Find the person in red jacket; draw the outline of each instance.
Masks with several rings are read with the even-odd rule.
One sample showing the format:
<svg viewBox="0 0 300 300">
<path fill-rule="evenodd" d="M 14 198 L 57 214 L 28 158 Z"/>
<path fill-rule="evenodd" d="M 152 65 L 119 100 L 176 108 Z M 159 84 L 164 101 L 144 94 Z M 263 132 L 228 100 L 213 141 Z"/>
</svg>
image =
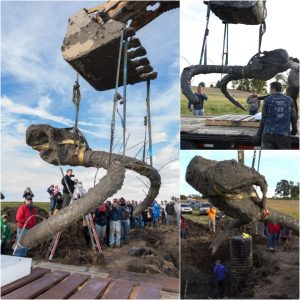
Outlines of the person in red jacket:
<svg viewBox="0 0 300 300">
<path fill-rule="evenodd" d="M 274 221 L 270 221 L 267 226 L 268 232 L 268 251 L 275 251 L 275 246 L 277 246 L 277 238 L 279 235 L 281 229 L 280 224 Z"/>
<path fill-rule="evenodd" d="M 17 244 L 16 246 L 17 248 L 14 253 L 15 256 L 26 256 L 27 252 L 27 248 L 23 247 L 23 246 L 18 244 L 19 239 L 22 234 L 22 236 L 26 235 L 29 230 L 36 225 L 36 209 L 33 205 L 32 202 L 32 196 L 28 194 L 25 198 L 24 203 L 18 209 L 16 215 L 16 220 L 18 224 L 17 231 L 17 237 L 16 235 Z"/>
</svg>

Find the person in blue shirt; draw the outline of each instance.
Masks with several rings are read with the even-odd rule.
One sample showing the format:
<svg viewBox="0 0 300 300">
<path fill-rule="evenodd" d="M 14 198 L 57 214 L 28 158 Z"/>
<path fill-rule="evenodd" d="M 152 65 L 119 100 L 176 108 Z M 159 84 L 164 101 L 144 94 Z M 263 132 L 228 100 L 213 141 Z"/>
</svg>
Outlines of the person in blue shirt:
<svg viewBox="0 0 300 300">
<path fill-rule="evenodd" d="M 121 223 L 120 219 L 121 215 L 121 207 L 119 206 L 118 199 L 113 199 L 113 203 L 112 204 L 109 208 L 109 213 L 108 213 L 110 220 L 110 230 L 109 243 L 110 247 L 116 247 L 120 248 L 121 228 Z"/>
<path fill-rule="evenodd" d="M 192 111 L 194 116 L 203 116 L 204 114 L 204 103 L 205 99 L 207 102 L 208 98 L 204 92 L 202 87 L 199 83 L 197 90 L 197 92 L 193 94 L 195 95 L 197 100 L 196 101 L 194 104 L 189 99 L 188 106 L 189 111 Z M 193 104 L 193 110 L 191 106 L 191 105 Z"/>
<path fill-rule="evenodd" d="M 225 289 L 224 285 L 224 281 L 228 272 L 227 272 L 226 268 L 222 265 L 220 260 L 217 260 L 214 267 L 213 272 L 218 285 L 219 294 L 220 298 L 223 298 L 224 296 Z"/>
<path fill-rule="evenodd" d="M 255 138 L 255 142 L 261 142 L 261 149 L 290 149 L 291 147 L 290 135 L 296 135 L 298 131 L 297 128 L 297 117 L 295 108 L 293 100 L 288 96 L 281 93 L 282 87 L 279 82 L 271 82 L 270 87 L 271 95 L 265 98 L 264 103 L 262 110 L 262 117 L 259 130 Z M 292 125 L 292 129 L 290 132 L 290 125 Z"/>
<path fill-rule="evenodd" d="M 160 206 L 157 202 L 156 200 L 155 200 L 152 205 L 153 217 L 153 224 L 154 226 L 158 226 L 159 224 L 160 210 Z"/>
</svg>

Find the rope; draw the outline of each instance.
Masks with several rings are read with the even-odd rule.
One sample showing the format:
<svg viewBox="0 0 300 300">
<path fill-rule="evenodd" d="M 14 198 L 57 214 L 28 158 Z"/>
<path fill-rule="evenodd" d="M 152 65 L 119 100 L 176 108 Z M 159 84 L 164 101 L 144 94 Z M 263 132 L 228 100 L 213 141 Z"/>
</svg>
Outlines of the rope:
<svg viewBox="0 0 300 300">
<path fill-rule="evenodd" d="M 209 34 L 209 29 L 208 29 L 210 13 L 210 1 L 208 1 L 207 8 L 207 13 L 206 18 L 207 22 L 206 23 L 206 27 L 203 40 L 201 53 L 200 57 L 200 61 L 199 63 L 201 66 L 204 54 L 204 52 L 208 52 L 207 51 L 207 47 L 206 46 L 207 42 L 207 38 Z M 205 53 L 205 57 L 206 55 L 207 57 L 207 53 Z M 206 48 L 206 51 L 205 50 Z"/>
<path fill-rule="evenodd" d="M 16 250 L 17 250 L 18 247 L 23 248 L 28 248 L 24 246 L 23 247 L 20 243 L 20 240 L 23 234 L 25 228 L 28 222 L 31 218 L 35 216 L 36 217 L 38 217 L 44 220 L 45 220 L 45 218 L 39 215 L 31 215 L 26 221 L 23 226 L 20 235 L 19 235 L 14 248 L 13 255 L 14 255 Z"/>
</svg>

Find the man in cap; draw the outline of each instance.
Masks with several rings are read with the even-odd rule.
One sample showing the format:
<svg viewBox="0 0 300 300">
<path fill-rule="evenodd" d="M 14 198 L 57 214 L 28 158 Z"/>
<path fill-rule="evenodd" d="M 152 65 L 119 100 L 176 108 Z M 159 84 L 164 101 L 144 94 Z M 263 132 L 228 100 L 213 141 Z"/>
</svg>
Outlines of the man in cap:
<svg viewBox="0 0 300 300">
<path fill-rule="evenodd" d="M 17 234 L 16 238 L 17 242 L 18 243 L 21 238 L 22 237 L 27 234 L 27 233 L 30 229 L 36 225 L 36 208 L 33 206 L 32 201 L 32 197 L 29 193 L 25 198 L 24 203 L 18 209 L 16 214 L 17 228 Z M 27 254 L 27 248 L 17 244 L 17 248 L 14 253 L 15 256 L 26 256 Z"/>
</svg>

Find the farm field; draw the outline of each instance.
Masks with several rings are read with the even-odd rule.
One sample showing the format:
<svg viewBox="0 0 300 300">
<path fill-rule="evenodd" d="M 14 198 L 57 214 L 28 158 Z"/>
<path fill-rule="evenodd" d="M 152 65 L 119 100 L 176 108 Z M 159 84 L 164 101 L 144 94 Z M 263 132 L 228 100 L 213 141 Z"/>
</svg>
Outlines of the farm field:
<svg viewBox="0 0 300 300">
<path fill-rule="evenodd" d="M 208 116 L 212 116 L 228 114 L 235 114 L 239 115 L 248 114 L 248 113 L 240 109 L 235 106 L 227 99 L 225 97 L 218 88 L 204 88 L 204 91 L 208 98 L 204 105 L 205 115 Z M 242 91 L 229 89 L 229 93 L 237 100 L 247 109 L 246 99 L 251 93 Z M 181 93 L 180 102 L 180 109 L 181 115 L 192 115 L 192 112 L 189 111 L 187 107 L 188 105 L 188 101 L 186 97 Z M 196 87 L 193 87 L 193 91 L 196 92 Z M 262 107 L 263 101 L 261 103 L 260 112 Z"/>
<path fill-rule="evenodd" d="M 292 216 L 293 218 L 298 219 L 299 217 L 299 201 L 297 200 L 279 200 L 269 199 L 268 202 L 268 207 L 269 207 L 285 214 Z M 194 222 L 203 224 L 207 224 L 207 216 L 201 216 L 199 215 L 199 211 L 198 209 L 194 209 L 192 214 L 184 214 L 184 217 Z"/>
<path fill-rule="evenodd" d="M 22 203 L 23 205 L 23 201 L 16 201 L 14 202 L 1 202 L 1 210 L 6 207 L 14 208 L 18 208 Z M 41 208 L 47 211 L 49 211 L 50 207 L 50 201 L 48 202 L 33 202 L 33 206 Z"/>
</svg>

